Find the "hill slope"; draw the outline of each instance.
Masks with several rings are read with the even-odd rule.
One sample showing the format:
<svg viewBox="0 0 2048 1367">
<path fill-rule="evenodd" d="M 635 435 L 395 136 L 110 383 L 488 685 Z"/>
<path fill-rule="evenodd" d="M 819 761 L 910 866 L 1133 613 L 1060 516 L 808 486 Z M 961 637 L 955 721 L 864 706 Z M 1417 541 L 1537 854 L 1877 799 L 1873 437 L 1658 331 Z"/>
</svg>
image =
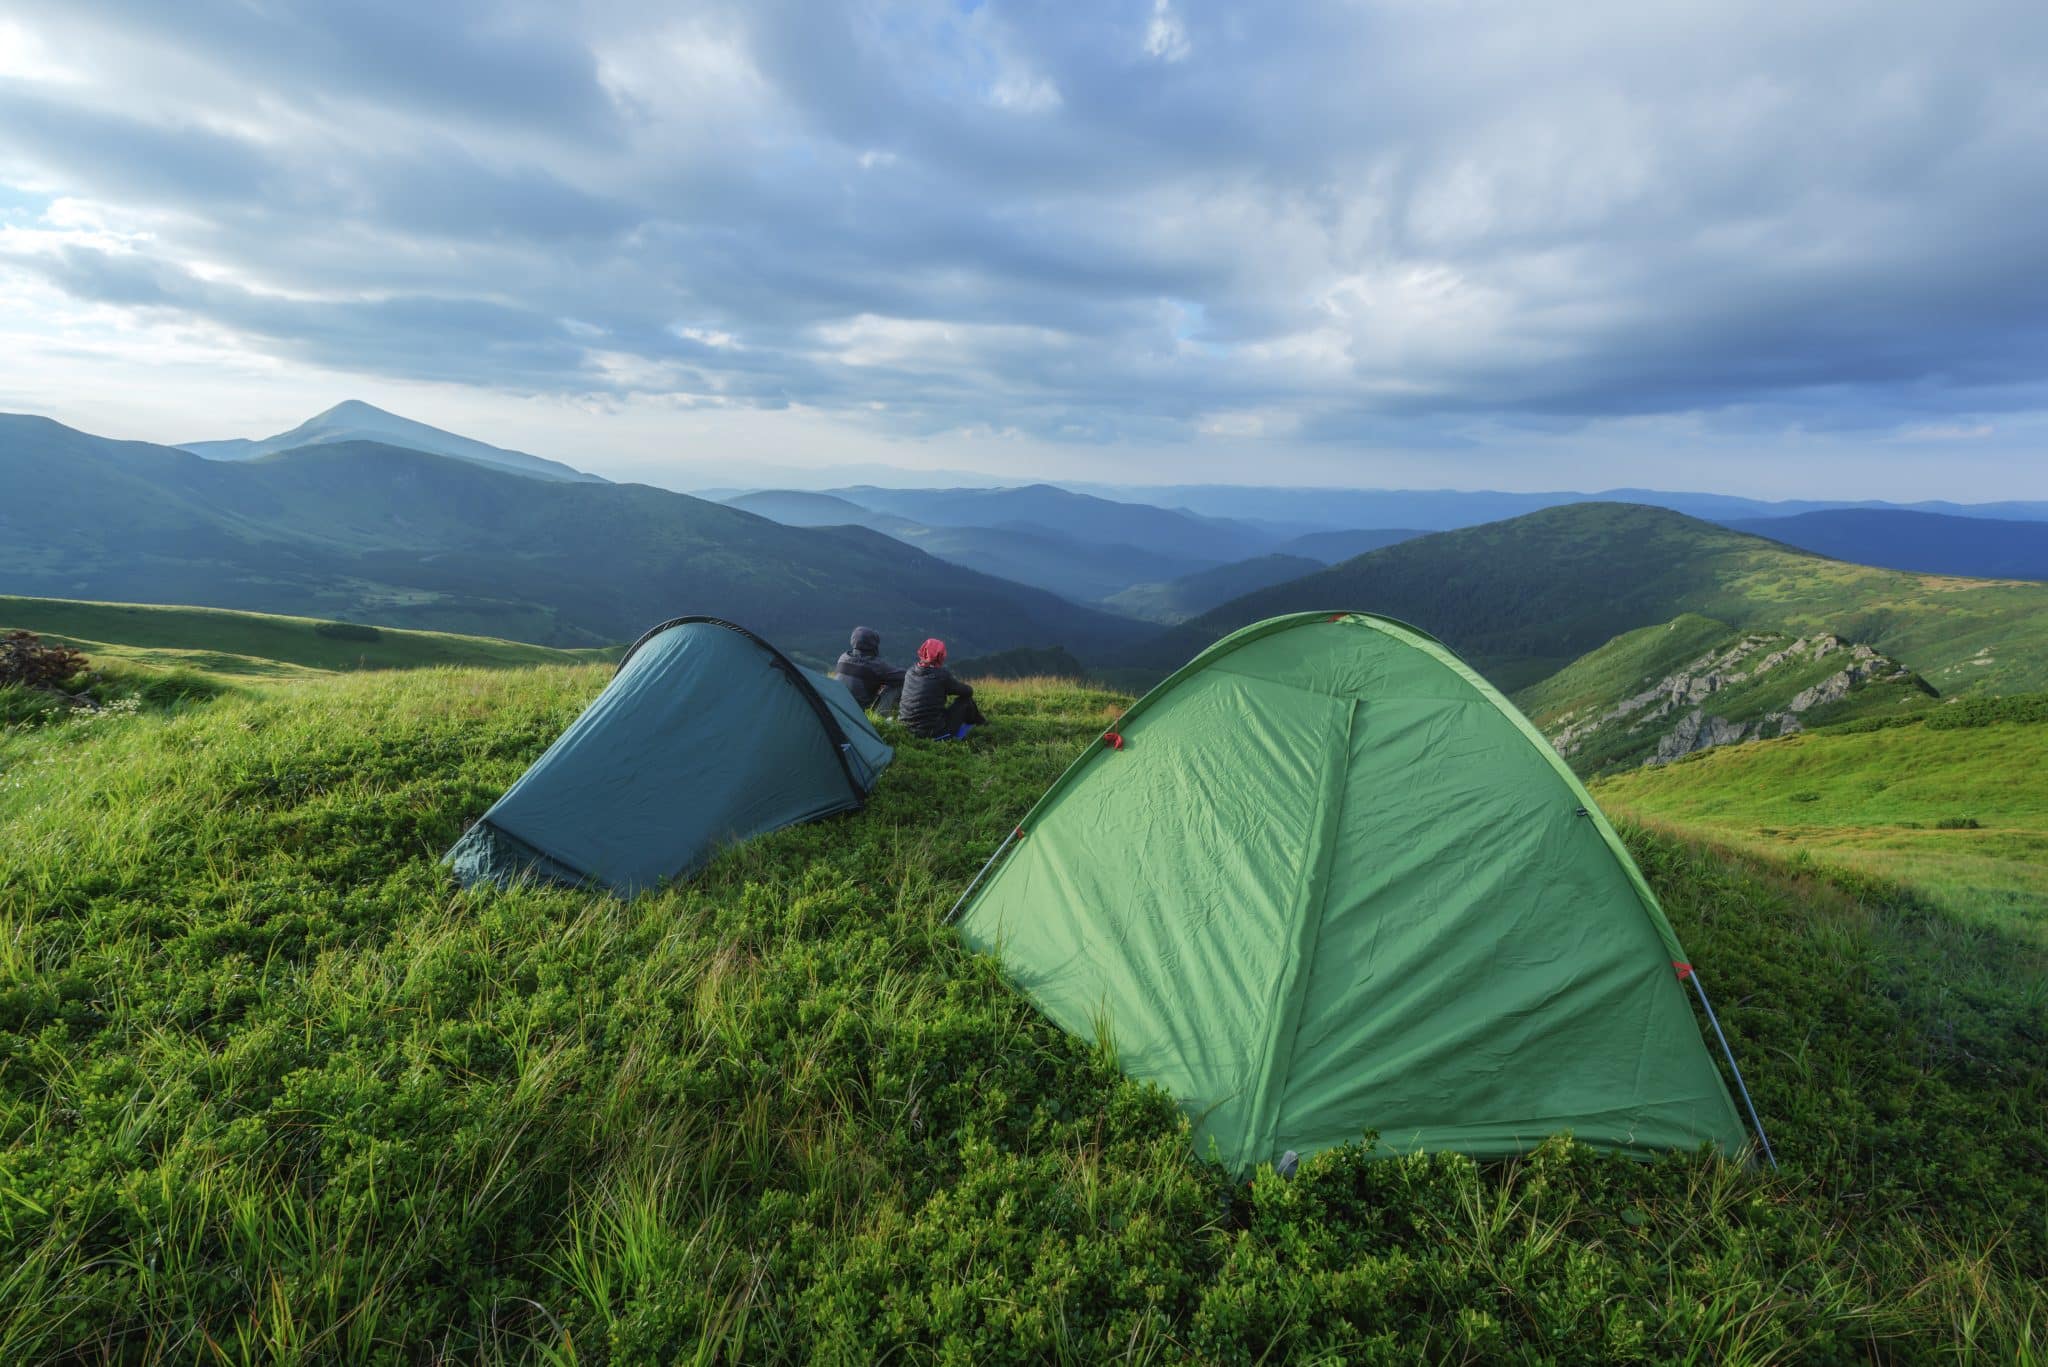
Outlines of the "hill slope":
<svg viewBox="0 0 2048 1367">
<path fill-rule="evenodd" d="M 2000 578 L 2048 579 L 2048 521 L 2016 521 L 1892 509 L 1845 509 L 1806 513 L 1789 517 L 1729 521 L 1723 525 L 1839 560 L 1924 573 Z"/>
<path fill-rule="evenodd" d="M 1317 571 L 1320 562 L 1305 556 L 1275 554 L 1196 571 L 1168 581 L 1136 584 L 1105 599 L 1103 605 L 1133 616 L 1163 623 L 1178 623 L 1244 594 Z"/>
<path fill-rule="evenodd" d="M 1975 689 L 2015 691 L 2048 687 L 2048 585 L 1918 575 L 1832 561 L 1662 509 L 1616 504 L 1579 504 L 1402 543 L 1226 604 L 1141 646 L 1129 662 L 1159 671 L 1175 667 L 1215 638 L 1247 623 L 1288 611 L 1353 608 L 1385 613 L 1432 631 L 1509 692 L 1527 687 L 1623 632 L 1694 612 L 1743 628 L 1827 631 L 1873 646 L 1921 675 L 1944 694 Z"/>
<path fill-rule="evenodd" d="M 1424 531 L 1413 529 L 1357 529 L 1306 533 L 1281 543 L 1276 549 L 1277 553 L 1312 558 L 1326 565 L 1339 563 L 1370 551 L 1426 535 Z"/>
<path fill-rule="evenodd" d="M 898 539 L 944 561 L 1059 594 L 1074 603 L 1094 604 L 1110 612 L 1127 613 L 1127 609 L 1109 599 L 1134 584 L 1161 577 L 1174 577 L 1209 565 L 1207 561 L 1116 543 L 1091 543 L 1033 527 L 923 527 L 890 533 Z"/>
<path fill-rule="evenodd" d="M 353 623 L 206 608 L 127 604 L 0 596 L 0 630 L 27 629 L 51 641 L 84 649 L 96 662 L 108 656 L 146 664 L 192 668 L 227 674 L 271 673 L 281 666 L 320 671 L 466 666 L 509 667 L 586 662 L 591 655 L 489 638 L 382 628 Z"/>
<path fill-rule="evenodd" d="M 546 746 L 604 680 L 602 669 L 350 675 L 249 692 L 163 719 L 142 714 L 0 739 L 0 1269 L 0 1361 L 181 1360 L 199 1342 L 248 1359 L 379 1361 L 425 1346 L 447 1360 L 668 1361 L 1407 1360 L 1905 1361 L 2038 1355 L 2048 1266 L 2048 1163 L 2037 1118 L 2048 1105 L 2040 950 L 1992 933 L 1971 935 L 1880 889 L 1853 894 L 1651 837 L 1634 847 L 1717 998 L 1786 1168 L 1781 1177 L 1692 1155 L 1642 1165 L 1553 1143 L 1524 1163 L 1481 1167 L 1454 1155 L 1382 1163 L 1345 1148 L 1243 1186 L 1200 1160 L 1170 1099 L 1122 1080 L 1103 1050 L 1053 1030 L 939 922 L 997 837 L 1126 700 L 1060 686 L 987 687 L 1002 743 L 905 743 L 864 814 L 782 832 L 728 853 L 691 885 L 626 903 L 554 889 L 458 893 L 432 859 Z"/>
<path fill-rule="evenodd" d="M 1980 699 L 1941 707 L 1908 722 L 1877 727 L 1862 723 L 1714 751 L 1658 769 L 1627 772 L 1598 782 L 1593 790 L 1605 808 L 1637 820 L 1652 821 L 1760 852 L 1805 856 L 1914 886 L 1950 909 L 2048 946 L 2048 735 L 2048 697 Z"/>
<path fill-rule="evenodd" d="M 249 460 L 310 445 L 343 442 L 375 442 L 454 458 L 535 478 L 580 482 L 604 482 L 600 477 L 579 471 L 563 463 L 492 445 L 393 414 L 361 401 L 347 400 L 321 413 L 292 429 L 263 439 L 234 439 L 185 443 L 179 448 L 214 460 Z"/>
<path fill-rule="evenodd" d="M 1870 648 L 1825 632 L 1802 636 L 1762 629 L 1740 631 L 1695 613 L 1622 635 L 1515 697 L 1516 703 L 1581 775 L 1642 763 L 1662 764 L 1706 748 L 1798 732 L 1808 727 L 1876 714 L 1890 715 L 1931 706 L 1933 690 L 1907 669 Z"/>
<path fill-rule="evenodd" d="M 872 625 L 897 642 L 944 635 L 962 655 L 1026 646 L 1065 645 L 1083 655 L 1126 634 L 1127 624 L 1039 591 L 947 565 L 866 529 L 799 530 L 688 496 L 643 486 L 539 481 L 421 452 L 365 443 L 329 443 L 247 462 L 212 462 L 173 448 L 105 441 L 41 419 L 0 417 L 0 587 L 37 596 L 196 604 L 357 620 L 569 646 L 615 644 L 670 616 L 702 611 L 737 619 L 811 661 L 833 657 L 856 622 Z"/>
</svg>

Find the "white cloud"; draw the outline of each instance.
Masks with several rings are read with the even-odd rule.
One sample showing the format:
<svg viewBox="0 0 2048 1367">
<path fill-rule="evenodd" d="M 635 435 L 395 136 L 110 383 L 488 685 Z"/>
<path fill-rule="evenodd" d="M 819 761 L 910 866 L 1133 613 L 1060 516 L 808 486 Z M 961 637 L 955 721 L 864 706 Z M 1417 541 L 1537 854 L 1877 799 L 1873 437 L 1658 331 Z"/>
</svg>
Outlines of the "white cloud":
<svg viewBox="0 0 2048 1367">
<path fill-rule="evenodd" d="M 1144 46 L 1147 55 L 1168 63 L 1180 62 L 1187 58 L 1191 50 L 1185 27 L 1169 0 L 1153 0 L 1151 16 L 1147 27 Z"/>
<path fill-rule="evenodd" d="M 53 84 L 72 84 L 83 79 L 81 73 L 59 61 L 34 31 L 17 21 L 0 18 L 0 79 Z"/>
<path fill-rule="evenodd" d="M 678 325 L 673 329 L 678 336 L 710 347 L 716 350 L 741 350 L 743 346 L 732 333 L 720 329 Z"/>
<path fill-rule="evenodd" d="M 1994 0 L 1822 11 L 1745 0 L 1657 7 L 1602 0 L 1564 11 L 1495 0 L 1362 6 L 1331 0 L 1253 11 L 1218 0 L 1132 0 L 1034 11 L 888 0 L 850 8 L 629 0 L 589 7 L 502 0 L 486 22 L 469 6 L 419 6 L 401 31 L 379 7 L 10 0 L 0 24 L 0 260 L 12 337 L 34 335 L 52 390 L 78 382 L 51 337 L 100 362 L 133 345 L 139 374 L 168 374 L 170 348 L 191 346 L 175 409 L 205 363 L 380 385 L 462 383 L 502 405 L 521 395 L 646 412 L 756 411 L 764 431 L 803 408 L 806 434 L 919 443 L 1001 432 L 1029 434 L 1035 458 L 1144 463 L 1200 434 L 1267 446 L 1279 464 L 1307 469 L 1367 444 L 1524 450 L 1527 431 L 1604 431 L 1679 417 L 1780 450 L 1814 432 L 1859 432 L 1858 444 L 1964 442 L 1990 460 L 2048 413 L 2048 247 L 2034 225 L 2048 170 L 2038 153 L 2048 16 Z M 1640 428 L 1647 449 L 1681 444 L 1670 425 Z"/>
<path fill-rule="evenodd" d="M 1064 100 L 1057 86 L 1045 78 L 1024 73 L 1005 73 L 992 88 L 988 99 L 997 107 L 1017 113 L 1033 114 L 1049 112 L 1060 108 Z"/>
</svg>

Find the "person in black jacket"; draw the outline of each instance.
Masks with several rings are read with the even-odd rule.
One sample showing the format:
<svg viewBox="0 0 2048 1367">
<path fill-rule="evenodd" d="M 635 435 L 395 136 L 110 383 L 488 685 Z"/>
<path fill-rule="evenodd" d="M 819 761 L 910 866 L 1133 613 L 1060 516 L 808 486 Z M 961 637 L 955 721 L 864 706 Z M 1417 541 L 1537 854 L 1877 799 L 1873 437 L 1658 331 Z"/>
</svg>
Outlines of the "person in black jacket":
<svg viewBox="0 0 2048 1367">
<path fill-rule="evenodd" d="M 896 710 L 906 672 L 890 665 L 879 657 L 881 641 L 879 633 L 869 627 L 859 626 L 852 631 L 849 647 L 836 661 L 835 674 L 862 707 L 883 716 L 892 715 Z"/>
<path fill-rule="evenodd" d="M 918 650 L 918 664 L 903 676 L 900 720 L 914 735 L 930 739 L 963 739 L 969 727 L 986 723 L 986 718 L 974 701 L 972 687 L 956 678 L 945 668 L 946 644 L 935 638 L 926 640 Z"/>
</svg>

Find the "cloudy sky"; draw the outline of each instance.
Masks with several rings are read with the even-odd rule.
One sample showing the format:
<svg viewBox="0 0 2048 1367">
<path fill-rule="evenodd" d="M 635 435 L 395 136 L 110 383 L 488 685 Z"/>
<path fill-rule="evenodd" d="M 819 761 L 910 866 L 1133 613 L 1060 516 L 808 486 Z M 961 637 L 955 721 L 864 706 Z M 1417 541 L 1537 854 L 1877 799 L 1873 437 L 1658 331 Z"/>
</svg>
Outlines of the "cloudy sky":
<svg viewBox="0 0 2048 1367">
<path fill-rule="evenodd" d="M 348 396 L 612 475 L 666 483 L 745 482 L 748 466 L 870 462 L 1028 477 L 1518 488 L 1649 485 L 1765 494 L 2048 497 L 2048 11 L 2035 0 L 1688 0 L 1002 3 L 362 0 L 9 0 L 0 7 L 0 403 L 113 435 L 176 441 L 272 433 Z"/>
</svg>

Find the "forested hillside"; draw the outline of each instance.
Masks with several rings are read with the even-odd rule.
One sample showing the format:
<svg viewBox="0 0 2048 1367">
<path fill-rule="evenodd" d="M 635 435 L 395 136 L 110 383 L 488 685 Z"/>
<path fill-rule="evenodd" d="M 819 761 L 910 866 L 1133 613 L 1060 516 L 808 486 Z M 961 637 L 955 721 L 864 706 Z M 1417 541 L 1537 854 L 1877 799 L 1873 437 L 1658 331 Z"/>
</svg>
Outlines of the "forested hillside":
<svg viewBox="0 0 2048 1367">
<path fill-rule="evenodd" d="M 1367 607 L 1433 632 L 1510 692 L 1532 685 L 1621 633 L 1694 612 L 1740 627 L 1829 632 L 1883 651 L 1918 673 L 1943 694 L 1971 690 L 2015 691 L 2048 686 L 2048 585 L 1950 578 L 1877 569 L 1828 560 L 1663 509 L 1621 504 L 1578 504 L 1402 543 L 1232 601 L 1136 648 L 1126 660 L 1163 674 L 1218 637 L 1244 624 L 1289 611 Z"/>
</svg>

